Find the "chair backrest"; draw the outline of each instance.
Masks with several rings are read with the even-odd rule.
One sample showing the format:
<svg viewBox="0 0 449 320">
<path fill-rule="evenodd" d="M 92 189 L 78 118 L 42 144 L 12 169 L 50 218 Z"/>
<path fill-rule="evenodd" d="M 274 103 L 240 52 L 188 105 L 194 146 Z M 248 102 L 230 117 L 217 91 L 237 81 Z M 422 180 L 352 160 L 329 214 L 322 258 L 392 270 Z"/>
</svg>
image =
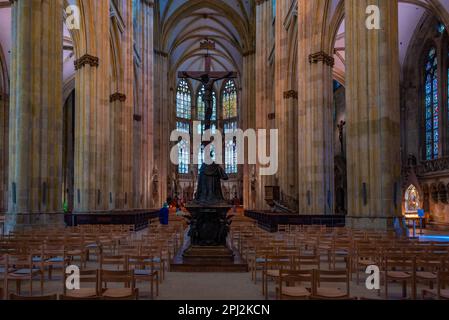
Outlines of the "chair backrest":
<svg viewBox="0 0 449 320">
<path fill-rule="evenodd" d="M 299 256 L 300 252 L 298 248 L 294 247 L 280 247 L 278 251 L 278 254 L 282 256 L 287 256 L 292 257 Z"/>
<path fill-rule="evenodd" d="M 292 269 L 292 257 L 287 255 L 271 255 L 269 254 L 265 256 L 264 261 L 265 269 L 269 270 L 273 270 L 274 269 L 279 270 Z"/>
<path fill-rule="evenodd" d="M 438 255 L 428 254 L 424 255 L 420 255 L 416 256 L 415 262 L 416 264 L 416 270 L 420 271 L 424 270 L 433 272 L 434 271 L 442 270 L 444 262 L 442 258 Z"/>
<path fill-rule="evenodd" d="M 10 255 L 6 255 L 6 260 L 5 267 L 6 265 L 6 270 L 15 269 L 13 270 L 22 269 L 31 269 L 33 265 L 33 260 L 32 262 L 33 255 L 27 254 L 8 254 Z M 36 263 L 34 264 L 38 264 L 40 263 Z"/>
<path fill-rule="evenodd" d="M 134 274 L 132 271 L 128 270 L 122 271 L 100 270 L 100 274 L 101 288 L 105 289 L 109 283 L 120 283 L 124 285 L 124 287 L 130 288 L 134 289 Z"/>
<path fill-rule="evenodd" d="M 97 295 L 99 295 L 100 279 L 99 274 L 99 270 L 80 270 L 79 277 L 79 278 L 81 289 L 85 286 L 81 285 L 87 283 L 93 284 L 96 291 Z M 64 272 L 64 277 L 63 290 L 65 296 L 67 293 L 67 285 L 66 285 L 68 278 L 69 274 L 68 274 Z"/>
<path fill-rule="evenodd" d="M 294 269 L 297 270 L 301 270 L 320 269 L 320 257 L 315 251 L 314 253 L 309 255 L 307 254 L 301 253 L 299 256 L 293 257 L 293 261 Z"/>
<path fill-rule="evenodd" d="M 416 257 L 413 255 L 386 255 L 385 254 L 383 262 L 384 261 L 385 270 L 388 271 L 415 271 L 416 269 Z"/>
<path fill-rule="evenodd" d="M 9 300 L 31 301 L 36 301 L 53 300 L 57 300 L 57 294 L 42 296 L 21 296 L 14 294 L 11 293 L 9 296 Z"/>
<path fill-rule="evenodd" d="M 284 283 L 293 284 L 307 282 L 312 286 L 314 274 L 313 270 L 281 270 L 280 273 L 280 283 Z"/>
<path fill-rule="evenodd" d="M 138 269 L 140 270 L 144 270 L 148 269 L 152 271 L 154 268 L 155 262 L 154 256 L 150 255 L 130 255 L 126 258 L 128 258 L 127 264 L 130 270 Z"/>
<path fill-rule="evenodd" d="M 102 254 L 100 258 L 100 269 L 103 270 L 110 268 L 113 268 L 117 270 L 127 270 L 127 260 L 126 256 L 122 255 L 110 255 Z"/>
<path fill-rule="evenodd" d="M 340 283 L 344 283 L 346 288 L 346 292 L 348 297 L 350 296 L 350 277 L 349 270 L 333 271 L 318 270 L 314 269 L 314 283 L 312 289 L 312 294 L 317 296 L 317 289 L 321 287 L 326 283 L 333 283 L 331 284 Z"/>
</svg>

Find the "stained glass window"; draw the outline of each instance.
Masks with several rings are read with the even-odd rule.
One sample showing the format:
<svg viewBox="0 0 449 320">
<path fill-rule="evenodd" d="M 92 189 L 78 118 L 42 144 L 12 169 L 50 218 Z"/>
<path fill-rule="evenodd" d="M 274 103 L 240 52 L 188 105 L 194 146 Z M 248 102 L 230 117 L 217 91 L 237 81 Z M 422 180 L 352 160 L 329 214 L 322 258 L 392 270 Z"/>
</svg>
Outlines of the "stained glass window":
<svg viewBox="0 0 449 320">
<path fill-rule="evenodd" d="M 186 80 L 181 80 L 178 85 L 177 92 L 177 97 L 176 101 L 177 107 L 177 117 L 183 119 L 191 119 L 191 109 L 192 101 L 191 92 L 188 84 Z"/>
<path fill-rule="evenodd" d="M 438 85 L 438 65 L 436 49 L 432 48 L 429 52 L 425 69 L 426 78 L 425 79 L 425 115 L 426 123 L 425 121 L 426 139 L 426 159 L 429 160 L 437 159 L 439 156 L 439 144 L 440 140 L 439 133 L 439 114 Z"/>
<path fill-rule="evenodd" d="M 177 131 L 186 133 L 190 133 L 190 124 L 185 122 L 177 122 Z"/>
<path fill-rule="evenodd" d="M 237 147 L 235 139 L 231 140 L 226 140 L 225 147 L 225 170 L 227 174 L 234 174 L 238 173 L 237 160 Z M 237 129 L 237 122 L 233 121 L 235 122 L 229 122 L 224 124 L 224 129 L 225 135 L 227 134 L 234 133 Z"/>
<path fill-rule="evenodd" d="M 225 85 L 224 88 L 222 95 L 223 107 L 223 117 L 224 119 L 228 119 L 237 117 L 237 92 L 235 84 L 236 83 L 232 80 L 228 80 Z"/>
<path fill-rule="evenodd" d="M 189 144 L 185 141 L 183 140 L 178 143 L 178 161 L 179 159 L 178 172 L 181 174 L 188 174 L 189 172 L 190 153 L 190 149 Z"/>
<path fill-rule="evenodd" d="M 205 93 L 205 89 L 204 85 L 202 85 L 198 93 L 197 102 L 197 114 L 198 120 L 205 120 L 205 104 L 203 98 Z M 213 112 L 211 120 L 216 122 L 217 118 L 217 100 L 215 90 L 213 93 Z"/>
</svg>

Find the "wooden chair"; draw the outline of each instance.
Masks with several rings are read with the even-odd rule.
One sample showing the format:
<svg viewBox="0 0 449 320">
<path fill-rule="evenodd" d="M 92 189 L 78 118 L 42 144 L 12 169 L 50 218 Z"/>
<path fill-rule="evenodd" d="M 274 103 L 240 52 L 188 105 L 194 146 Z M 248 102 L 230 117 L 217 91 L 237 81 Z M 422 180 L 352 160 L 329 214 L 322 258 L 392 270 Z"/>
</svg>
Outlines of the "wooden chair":
<svg viewBox="0 0 449 320">
<path fill-rule="evenodd" d="M 159 294 L 159 275 L 158 271 L 154 269 L 154 256 L 133 255 L 135 256 L 130 255 L 132 256 L 128 256 L 128 265 L 129 269 L 133 271 L 135 283 L 138 281 L 149 281 L 150 285 L 150 295 L 151 299 L 154 299 L 154 284 L 156 284 L 156 296 L 160 295 Z"/>
<path fill-rule="evenodd" d="M 342 259 L 342 262 L 346 264 L 345 268 L 349 268 L 350 273 L 351 275 L 351 268 L 350 270 L 351 265 L 350 260 L 351 262 L 351 257 L 353 254 L 353 246 L 351 241 L 349 240 L 338 240 L 334 244 L 333 243 L 331 257 L 332 255 L 332 264 L 333 270 L 336 270 L 336 266 L 338 259 Z"/>
<path fill-rule="evenodd" d="M 434 284 L 437 280 L 437 275 L 439 271 L 443 269 L 443 262 L 439 256 L 429 255 L 424 256 L 420 256 L 416 257 L 415 276 L 416 284 L 421 283 L 426 283 L 432 291 Z M 417 287 L 415 284 L 415 289 Z M 416 292 L 414 296 L 416 297 Z"/>
<path fill-rule="evenodd" d="M 274 255 L 276 250 L 272 247 L 260 247 L 255 250 L 254 256 L 248 261 L 252 275 L 252 280 L 253 278 L 254 283 L 257 283 L 257 276 L 258 270 L 262 272 L 264 264 L 265 264 L 265 259 L 267 255 Z"/>
<path fill-rule="evenodd" d="M 64 245 L 51 245 L 45 244 L 43 251 L 43 256 L 44 260 L 43 261 L 44 267 L 48 268 L 48 276 L 50 281 L 52 278 L 52 272 L 54 268 L 60 268 L 64 274 L 66 266 L 70 264 L 70 258 L 66 256 L 66 251 Z"/>
<path fill-rule="evenodd" d="M 449 272 L 447 271 L 439 271 L 437 277 L 437 288 L 436 290 L 432 289 L 427 289 L 423 290 L 422 295 L 424 300 L 427 296 L 430 296 L 438 299 L 439 300 L 449 300 L 449 289 L 447 289 L 449 284 Z"/>
<path fill-rule="evenodd" d="M 100 261 L 100 270 L 104 270 L 108 269 L 111 270 L 119 270 L 124 271 L 128 270 L 127 261 L 127 260 L 126 256 L 122 255 L 111 255 L 101 254 Z"/>
<path fill-rule="evenodd" d="M 389 296 L 389 283 L 394 282 L 398 282 L 402 283 L 403 287 L 403 298 L 407 297 L 407 284 L 410 283 L 412 288 L 412 298 L 414 301 L 416 290 L 415 288 L 416 284 L 415 276 L 416 264 L 416 260 L 414 256 L 400 256 L 394 255 L 390 256 L 386 255 L 388 256 L 384 256 L 384 270 L 385 292 L 385 299 L 388 300 Z"/>
<path fill-rule="evenodd" d="M 380 265 L 379 253 L 377 247 L 370 245 L 366 246 L 365 245 L 361 246 L 358 246 L 355 250 L 354 254 L 353 263 L 356 274 L 356 282 L 358 286 L 360 282 L 360 271 L 365 272 L 367 267 L 373 265 Z"/>
<path fill-rule="evenodd" d="M 163 257 L 162 249 L 160 247 L 151 245 L 144 245 L 146 246 L 142 246 L 140 251 L 140 255 L 149 256 L 153 256 L 154 268 L 159 271 L 159 280 L 161 284 L 164 279 L 165 279 L 165 275 L 166 261 Z"/>
<path fill-rule="evenodd" d="M 67 298 L 66 300 L 70 299 L 77 300 L 89 299 L 100 296 L 100 292 L 99 285 L 100 287 L 99 270 L 80 270 L 80 284 L 81 288 L 77 290 L 67 290 L 67 279 L 68 275 L 64 272 L 63 292 L 63 296 Z M 84 284 L 91 284 L 90 287 L 84 287 Z"/>
<path fill-rule="evenodd" d="M 287 255 L 282 256 L 280 255 L 268 255 L 265 256 L 262 273 L 262 294 L 264 294 L 266 299 L 268 299 L 268 283 L 270 279 L 273 280 L 273 279 L 277 281 L 279 277 L 282 270 L 292 270 L 292 258 Z"/>
<path fill-rule="evenodd" d="M 349 270 L 333 271 L 314 270 L 314 279 L 312 289 L 312 298 L 315 299 L 343 300 L 350 298 L 350 277 Z M 335 284 L 343 284 L 343 288 L 339 286 L 335 286 Z M 332 286 L 325 286 L 322 284 L 332 284 Z"/>
<path fill-rule="evenodd" d="M 78 258 L 80 262 L 80 265 L 85 268 L 86 267 L 87 259 L 87 254 L 88 254 L 83 242 L 82 243 L 82 239 L 70 238 L 65 240 L 64 244 L 66 255 L 70 260 L 71 261 L 76 261 L 76 258 Z"/>
<path fill-rule="evenodd" d="M 138 297 L 138 291 L 135 287 L 135 279 L 133 271 L 120 271 L 100 270 L 101 288 L 101 296 L 103 299 L 116 300 L 136 300 Z M 124 287 L 116 288 L 118 287 L 112 288 L 108 285 L 112 283 L 117 284 L 122 284 Z"/>
<path fill-rule="evenodd" d="M 33 280 L 38 276 L 40 279 L 40 283 L 41 295 L 43 295 L 44 289 L 44 274 L 43 263 L 42 261 L 34 263 L 33 260 L 33 255 L 6 255 L 5 290 L 5 294 L 8 294 L 9 288 L 9 283 L 11 280 L 16 281 L 16 291 L 19 296 L 21 292 L 21 285 L 22 281 L 29 281 L 29 295 L 33 295 Z"/>
<path fill-rule="evenodd" d="M 42 296 L 22 296 L 14 294 L 11 293 L 9 296 L 9 300 L 28 301 L 44 301 L 48 300 L 49 301 L 53 300 L 57 300 L 58 297 L 57 294 Z"/>
<path fill-rule="evenodd" d="M 315 270 L 313 269 L 320 270 L 321 268 L 321 261 L 317 251 L 313 251 L 309 254 L 305 253 L 301 250 L 299 255 L 293 257 L 293 265 L 295 270 L 302 270 L 300 271 L 309 270 Z"/>
<path fill-rule="evenodd" d="M 306 299 L 310 298 L 313 284 L 313 280 L 314 274 L 313 270 L 281 270 L 278 283 L 277 292 L 278 299 L 281 300 L 286 299 L 291 300 L 302 299 Z"/>
</svg>

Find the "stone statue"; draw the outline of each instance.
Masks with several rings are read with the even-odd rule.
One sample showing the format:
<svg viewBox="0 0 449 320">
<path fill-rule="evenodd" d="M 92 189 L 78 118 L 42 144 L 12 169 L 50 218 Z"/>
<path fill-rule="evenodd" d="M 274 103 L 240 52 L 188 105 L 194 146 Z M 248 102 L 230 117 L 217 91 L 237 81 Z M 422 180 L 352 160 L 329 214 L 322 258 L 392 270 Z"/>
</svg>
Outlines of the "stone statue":
<svg viewBox="0 0 449 320">
<path fill-rule="evenodd" d="M 221 180 L 227 180 L 229 179 L 223 168 L 215 162 L 209 165 L 202 163 L 198 180 L 198 184 L 197 191 L 195 195 L 195 202 L 199 203 L 208 204 L 217 204 L 225 202 L 225 198 L 224 198 L 221 185 Z"/>
<path fill-rule="evenodd" d="M 153 198 L 157 198 L 159 193 L 158 191 L 159 183 L 159 173 L 157 167 L 155 167 L 154 169 L 153 167 L 152 178 L 152 188 Z"/>
</svg>

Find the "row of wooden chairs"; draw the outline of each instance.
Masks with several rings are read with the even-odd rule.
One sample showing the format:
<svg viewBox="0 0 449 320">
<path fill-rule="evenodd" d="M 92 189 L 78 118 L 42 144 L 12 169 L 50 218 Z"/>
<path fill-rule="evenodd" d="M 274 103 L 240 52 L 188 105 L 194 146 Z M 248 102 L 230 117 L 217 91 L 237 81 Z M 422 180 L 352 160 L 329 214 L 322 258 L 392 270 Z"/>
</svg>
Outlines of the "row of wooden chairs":
<svg viewBox="0 0 449 320">
<path fill-rule="evenodd" d="M 86 269 L 90 253 L 94 252 L 96 257 L 96 263 L 90 263 L 90 268 L 97 268 L 105 271 L 112 266 L 112 270 L 118 266 L 115 271 L 131 271 L 136 281 L 150 281 L 150 296 L 154 299 L 154 287 L 156 287 L 156 297 L 159 292 L 159 284 L 164 280 L 165 270 L 169 265 L 168 261 L 172 258 L 178 247 L 182 245 L 183 238 L 183 230 L 181 224 L 174 224 L 169 227 L 154 227 L 142 236 L 137 237 L 128 226 L 87 226 L 63 229 L 52 229 L 36 228 L 28 234 L 17 232 L 11 234 L 7 237 L 0 239 L 0 279 L 3 274 L 5 281 L 5 295 L 9 290 L 9 282 L 16 281 L 16 295 L 20 295 L 22 282 L 29 282 L 29 293 L 33 296 L 33 280 L 40 279 L 41 295 L 43 291 L 45 274 L 48 270 L 48 279 L 52 280 L 52 273 L 54 269 L 60 269 L 65 278 L 65 268 L 77 262 L 82 269 Z"/>
</svg>

